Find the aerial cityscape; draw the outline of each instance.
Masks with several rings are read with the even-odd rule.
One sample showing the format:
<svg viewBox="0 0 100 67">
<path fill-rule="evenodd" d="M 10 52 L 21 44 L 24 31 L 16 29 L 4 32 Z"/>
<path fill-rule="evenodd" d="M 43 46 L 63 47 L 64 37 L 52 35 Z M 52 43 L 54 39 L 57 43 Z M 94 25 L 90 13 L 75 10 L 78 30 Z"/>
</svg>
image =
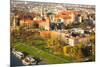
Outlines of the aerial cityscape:
<svg viewBox="0 0 100 67">
<path fill-rule="evenodd" d="M 19 66 L 34 65 L 38 65 L 57 64 L 69 63 L 86 62 L 91 62 L 95 61 L 95 23 L 96 25 L 95 16 L 95 5 L 85 5 L 77 4 L 59 3 L 41 2 L 27 1 L 23 1 L 11 0 L 10 17 L 10 31 L 11 37 L 10 41 L 11 45 L 11 66 Z"/>
</svg>

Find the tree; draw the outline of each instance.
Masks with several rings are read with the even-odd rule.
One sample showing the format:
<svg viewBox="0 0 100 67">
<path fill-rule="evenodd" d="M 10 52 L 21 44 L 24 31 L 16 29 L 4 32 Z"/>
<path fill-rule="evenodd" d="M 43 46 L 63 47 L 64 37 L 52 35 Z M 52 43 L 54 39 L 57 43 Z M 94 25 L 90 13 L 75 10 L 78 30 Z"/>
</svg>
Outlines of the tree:
<svg viewBox="0 0 100 67">
<path fill-rule="evenodd" d="M 62 47 L 59 40 L 57 39 L 59 38 L 52 38 L 48 39 L 47 43 L 47 47 L 51 49 L 51 51 L 55 54 L 59 54 L 61 52 L 62 48 Z"/>
<path fill-rule="evenodd" d="M 69 46 L 65 46 L 64 45 L 63 50 L 65 56 L 70 56 L 70 51 L 71 47 L 68 45 Z"/>
<path fill-rule="evenodd" d="M 75 47 L 71 47 L 71 53 L 70 51 L 71 55 L 71 56 L 76 58 L 78 54 L 78 47 L 74 46 Z"/>
</svg>

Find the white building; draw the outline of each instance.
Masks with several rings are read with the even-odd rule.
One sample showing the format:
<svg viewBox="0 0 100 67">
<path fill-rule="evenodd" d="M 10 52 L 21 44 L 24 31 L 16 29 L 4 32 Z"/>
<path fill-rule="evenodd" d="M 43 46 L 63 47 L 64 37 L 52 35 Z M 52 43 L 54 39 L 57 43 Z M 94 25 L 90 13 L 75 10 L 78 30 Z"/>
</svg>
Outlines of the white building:
<svg viewBox="0 0 100 67">
<path fill-rule="evenodd" d="M 75 45 L 74 42 L 75 42 L 74 39 L 70 38 L 68 39 L 68 43 L 70 46 L 74 46 Z"/>
<path fill-rule="evenodd" d="M 80 28 L 74 28 L 70 30 L 72 31 L 70 32 L 77 33 L 84 34 L 84 30 Z"/>
</svg>

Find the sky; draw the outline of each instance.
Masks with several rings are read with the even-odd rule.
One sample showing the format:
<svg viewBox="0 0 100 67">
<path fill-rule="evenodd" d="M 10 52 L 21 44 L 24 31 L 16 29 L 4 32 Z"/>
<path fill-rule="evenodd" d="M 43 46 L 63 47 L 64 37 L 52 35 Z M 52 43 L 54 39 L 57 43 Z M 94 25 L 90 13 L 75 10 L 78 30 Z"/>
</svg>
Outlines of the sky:
<svg viewBox="0 0 100 67">
<path fill-rule="evenodd" d="M 74 4 L 78 4 L 91 5 L 95 5 L 95 0 L 19 0 L 22 1 L 34 1 L 39 2 L 37 1 L 42 2 L 48 2 L 61 3 L 67 3 Z"/>
</svg>

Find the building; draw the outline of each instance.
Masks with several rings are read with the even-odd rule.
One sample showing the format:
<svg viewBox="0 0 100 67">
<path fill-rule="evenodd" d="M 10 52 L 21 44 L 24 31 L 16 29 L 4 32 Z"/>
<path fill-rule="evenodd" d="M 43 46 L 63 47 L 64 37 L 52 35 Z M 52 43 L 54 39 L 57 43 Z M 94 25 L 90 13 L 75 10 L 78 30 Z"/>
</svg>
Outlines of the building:
<svg viewBox="0 0 100 67">
<path fill-rule="evenodd" d="M 85 44 L 91 40 L 89 39 L 94 39 L 89 36 L 84 36 L 86 37 L 72 37 L 68 38 L 68 44 L 71 46 L 73 46 L 81 44 Z"/>
<path fill-rule="evenodd" d="M 61 11 L 63 12 L 59 12 L 57 17 L 62 19 L 63 20 L 65 24 L 69 24 L 74 22 L 75 20 L 75 16 L 74 12 L 68 11 Z"/>
<path fill-rule="evenodd" d="M 78 13 L 75 17 L 75 22 L 77 23 L 81 23 L 82 21 L 82 16 L 79 14 Z"/>
<path fill-rule="evenodd" d="M 73 33 L 77 33 L 84 34 L 84 30 L 80 28 L 72 28 L 71 31 Z"/>
<path fill-rule="evenodd" d="M 19 15 L 14 15 L 13 19 L 12 24 L 13 27 L 20 26 L 20 19 Z"/>
<path fill-rule="evenodd" d="M 50 31 L 40 31 L 40 36 L 43 38 L 50 38 Z"/>
</svg>

